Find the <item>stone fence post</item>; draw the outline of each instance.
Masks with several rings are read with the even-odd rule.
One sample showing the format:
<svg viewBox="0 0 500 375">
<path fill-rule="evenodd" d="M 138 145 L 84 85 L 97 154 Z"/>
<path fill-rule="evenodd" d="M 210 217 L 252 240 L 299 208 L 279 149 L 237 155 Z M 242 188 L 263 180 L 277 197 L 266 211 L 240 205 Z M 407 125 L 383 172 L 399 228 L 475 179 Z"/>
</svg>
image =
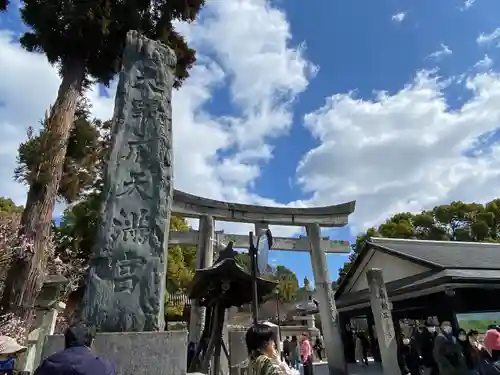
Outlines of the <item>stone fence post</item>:
<svg viewBox="0 0 500 375">
<path fill-rule="evenodd" d="M 229 326 L 228 329 L 229 343 L 230 363 L 230 367 L 229 371 L 230 375 L 243 375 L 247 372 L 248 366 L 248 354 L 245 341 L 245 336 L 247 328 L 240 326 Z"/>
<path fill-rule="evenodd" d="M 20 370 L 33 373 L 40 363 L 42 352 L 46 337 L 54 334 L 58 314 L 66 308 L 65 303 L 59 301 L 62 292 L 67 283 L 67 279 L 61 276 L 48 276 L 44 283 L 36 304 L 37 308 L 35 315 L 35 320 L 32 328 L 34 329 L 28 334 L 27 343 L 27 350 L 21 359 L 21 363 Z"/>
</svg>

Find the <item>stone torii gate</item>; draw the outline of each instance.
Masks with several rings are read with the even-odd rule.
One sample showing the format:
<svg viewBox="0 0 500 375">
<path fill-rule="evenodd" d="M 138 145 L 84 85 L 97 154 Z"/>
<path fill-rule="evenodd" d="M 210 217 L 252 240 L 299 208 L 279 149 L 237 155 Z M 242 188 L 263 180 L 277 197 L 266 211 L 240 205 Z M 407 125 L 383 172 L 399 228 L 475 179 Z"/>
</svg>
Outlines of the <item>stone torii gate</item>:
<svg viewBox="0 0 500 375">
<path fill-rule="evenodd" d="M 171 212 L 182 216 L 200 219 L 200 228 L 197 239 L 198 249 L 197 257 L 198 267 L 205 267 L 213 262 L 214 220 L 246 222 L 255 223 L 256 233 L 270 224 L 305 226 L 311 250 L 311 257 L 325 335 L 330 370 L 331 374 L 345 374 L 345 367 L 335 305 L 327 269 L 325 252 L 321 248 L 320 226 L 332 227 L 345 226 L 355 206 L 354 202 L 334 206 L 308 209 L 264 207 L 236 204 L 205 199 L 174 190 L 173 132 L 172 115 L 172 88 L 175 81 L 176 56 L 173 50 L 159 42 L 148 39 L 136 31 L 128 31 L 126 40 L 114 109 L 111 148 L 104 175 L 103 204 L 99 229 L 90 263 L 81 314 L 83 320 L 95 326 L 102 333 L 96 336 L 96 346 L 101 353 L 115 362 L 121 373 L 148 374 L 185 374 L 185 331 L 164 332 L 164 304 L 167 249 L 169 240 L 169 224 Z M 145 365 L 138 368 L 136 364 L 137 353 Z M 62 350 L 62 343 L 54 342 L 52 349 Z"/>
<path fill-rule="evenodd" d="M 248 237 L 244 235 L 232 235 L 214 231 L 215 220 L 254 223 L 256 234 L 270 225 L 304 226 L 308 237 L 290 238 L 276 238 L 273 250 L 298 251 L 310 252 L 311 261 L 322 324 L 330 374 L 334 375 L 346 373 L 343 347 L 335 302 L 326 260 L 326 253 L 347 253 L 350 249 L 344 241 L 331 241 L 326 237 L 321 237 L 320 227 L 342 227 L 348 224 L 348 216 L 354 212 L 355 201 L 332 206 L 309 208 L 293 208 L 247 205 L 208 199 L 175 190 L 172 211 L 174 215 L 200 219 L 199 230 L 188 232 L 171 232 L 169 236 L 169 244 L 197 245 L 197 268 L 205 268 L 213 264 L 213 245 L 235 241 L 235 247 L 248 247 Z M 190 341 L 197 342 L 203 325 L 204 315 L 202 309 L 194 304 L 192 308 L 189 336 Z"/>
</svg>

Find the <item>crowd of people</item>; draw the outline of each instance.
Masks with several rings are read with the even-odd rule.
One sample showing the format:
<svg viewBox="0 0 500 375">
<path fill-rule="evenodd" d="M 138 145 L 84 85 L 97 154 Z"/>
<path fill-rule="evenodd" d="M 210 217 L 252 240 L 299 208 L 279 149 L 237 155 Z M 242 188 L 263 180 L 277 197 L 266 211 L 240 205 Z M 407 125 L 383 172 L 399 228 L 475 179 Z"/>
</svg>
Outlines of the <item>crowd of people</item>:
<svg viewBox="0 0 500 375">
<path fill-rule="evenodd" d="M 429 322 L 423 330 L 416 329 L 411 334 L 402 337 L 398 350 L 398 360 L 402 375 L 500 375 L 500 327 L 492 327 L 486 333 L 481 344 L 478 332 L 473 330 L 466 332 L 461 328 L 455 336 L 450 322 L 444 321 L 438 328 Z M 323 350 L 321 341 L 317 341 L 312 346 L 308 334 L 304 333 L 300 337 L 284 338 L 282 354 L 278 350 L 276 332 L 269 324 L 260 323 L 252 326 L 246 332 L 245 340 L 249 356 L 249 375 L 298 375 L 299 367 L 302 363 L 304 375 L 313 375 L 313 350 L 319 352 Z M 68 328 L 65 334 L 65 350 L 44 359 L 33 375 L 50 375 L 54 374 L 67 375 L 73 374 L 90 375 L 115 375 L 116 371 L 111 363 L 95 354 L 92 350 L 95 331 L 86 325 L 78 324 Z M 8 336 L 0 336 L 0 375 L 16 375 L 16 358 L 27 349 Z M 367 350 L 360 333 L 357 337 L 359 344 L 358 361 L 367 365 Z"/>
<path fill-rule="evenodd" d="M 252 326 L 246 333 L 246 344 L 249 355 L 249 368 L 254 375 L 299 375 L 299 364 L 303 363 L 304 375 L 313 375 L 312 352 L 314 348 L 311 344 L 307 334 L 303 334 L 300 338 L 294 337 L 289 342 L 286 360 L 282 360 L 281 356 L 277 349 L 276 343 L 277 338 L 273 329 L 270 325 L 263 323 Z M 76 324 L 68 328 L 65 333 L 65 349 L 43 360 L 35 371 L 33 375 L 72 375 L 76 374 L 83 375 L 116 375 L 116 370 L 112 363 L 96 354 L 92 349 L 95 336 L 95 329 L 85 324 Z M 6 336 L 0 336 L 0 375 L 15 375 L 19 373 L 16 364 L 18 356 L 26 351 L 26 347 L 18 344 L 13 338 Z"/>
<path fill-rule="evenodd" d="M 298 370 L 301 362 L 301 347 L 302 351 L 306 351 L 311 350 L 312 352 L 310 359 L 312 363 L 313 355 L 314 354 L 319 361 L 322 361 L 324 356 L 323 352 L 324 350 L 323 342 L 320 337 L 316 337 L 311 349 L 307 347 L 311 345 L 307 334 L 300 335 L 300 341 L 296 335 L 289 337 L 287 335 L 281 344 L 281 360 L 285 362 L 289 366 Z"/>
<path fill-rule="evenodd" d="M 402 337 L 401 344 L 398 348 L 398 360 L 402 375 L 500 375 L 500 327 L 495 327 L 487 331 L 481 344 L 479 340 L 479 333 L 474 330 L 467 331 L 460 329 L 455 336 L 450 322 L 444 320 L 438 328 L 434 324 L 427 322 L 425 329 L 415 331 L 410 335 Z"/>
</svg>

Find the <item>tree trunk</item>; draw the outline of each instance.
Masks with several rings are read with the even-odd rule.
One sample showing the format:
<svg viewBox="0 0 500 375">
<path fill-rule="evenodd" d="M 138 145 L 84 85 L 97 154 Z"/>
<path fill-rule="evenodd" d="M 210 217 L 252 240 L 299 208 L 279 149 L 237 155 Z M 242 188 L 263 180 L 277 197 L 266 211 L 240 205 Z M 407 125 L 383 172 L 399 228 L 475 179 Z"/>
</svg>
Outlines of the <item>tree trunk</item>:
<svg viewBox="0 0 500 375">
<path fill-rule="evenodd" d="M 31 256 L 14 261 L 8 272 L 0 306 L 3 311 L 12 312 L 21 318 L 29 320 L 31 318 L 34 306 L 43 284 L 47 263 L 46 250 L 49 245 L 53 211 L 60 182 L 70 133 L 78 99 L 81 93 L 85 70 L 84 62 L 78 61 L 64 64 L 62 71 L 62 80 L 56 101 L 50 112 L 50 116 L 47 123 L 47 131 L 42 143 L 43 158 L 40 173 L 30 187 L 25 208 L 21 220 L 21 230 L 33 242 L 33 252 Z"/>
</svg>

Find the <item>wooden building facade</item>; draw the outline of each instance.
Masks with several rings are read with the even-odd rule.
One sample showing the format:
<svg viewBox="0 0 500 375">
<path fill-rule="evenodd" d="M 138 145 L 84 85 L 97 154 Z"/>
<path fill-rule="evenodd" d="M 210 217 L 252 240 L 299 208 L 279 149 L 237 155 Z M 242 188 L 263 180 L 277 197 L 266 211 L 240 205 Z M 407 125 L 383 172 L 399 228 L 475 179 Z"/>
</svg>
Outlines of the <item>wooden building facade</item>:
<svg viewBox="0 0 500 375">
<path fill-rule="evenodd" d="M 342 329 L 347 359 L 352 361 L 351 345 L 352 332 L 358 322 L 363 320 L 373 345 L 376 345 L 373 332 L 373 317 L 371 312 L 369 292 L 366 277 L 366 271 L 372 268 L 378 268 L 382 270 L 392 308 L 396 332 L 399 328 L 401 320 L 411 319 L 423 321 L 430 317 L 436 317 L 439 322 L 449 320 L 457 330 L 459 326 L 457 315 L 465 313 L 500 312 L 500 244 L 441 241 L 429 241 L 398 239 L 371 238 L 365 245 L 348 273 L 340 284 L 335 296 Z"/>
</svg>

